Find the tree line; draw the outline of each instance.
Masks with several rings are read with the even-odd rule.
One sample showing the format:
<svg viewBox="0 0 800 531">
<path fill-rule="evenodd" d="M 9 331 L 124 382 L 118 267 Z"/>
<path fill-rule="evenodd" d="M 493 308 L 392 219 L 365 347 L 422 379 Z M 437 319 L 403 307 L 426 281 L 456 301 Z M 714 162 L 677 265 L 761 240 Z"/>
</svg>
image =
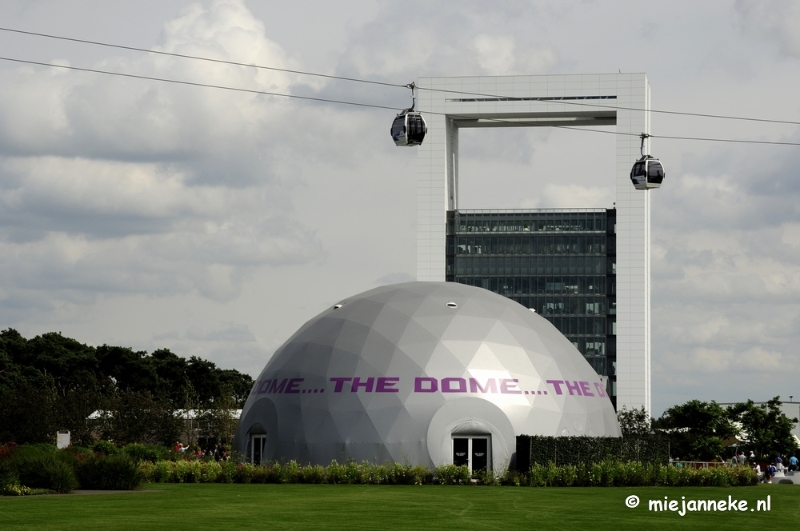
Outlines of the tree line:
<svg viewBox="0 0 800 531">
<path fill-rule="evenodd" d="M 172 444 L 187 428 L 178 410 L 194 410 L 208 413 L 210 421 L 205 424 L 208 438 L 214 436 L 215 426 L 226 425 L 224 439 L 231 430 L 228 415 L 218 413 L 242 407 L 253 385 L 252 378 L 233 369 L 220 369 L 212 362 L 194 356 L 186 359 L 164 348 L 149 353 L 125 347 L 104 345 L 99 347 L 88 346 L 58 333 L 47 333 L 28 340 L 15 330 L 9 328 L 0 332 L 0 440 L 21 443 L 54 442 L 57 430 L 70 430 L 74 444 L 90 445 L 98 438 L 113 440 L 118 443 Z M 196 429 L 188 436 L 190 440 L 199 434 Z"/>
<path fill-rule="evenodd" d="M 787 417 L 782 411 L 780 397 L 775 397 L 765 403 L 757 404 L 750 400 L 725 407 L 713 401 L 709 402 L 694 400 L 669 408 L 657 419 L 651 418 L 643 408 L 629 410 L 624 408 L 618 412 L 618 419 L 624 436 L 637 436 L 653 433 L 669 438 L 671 456 L 683 460 L 714 461 L 729 460 L 736 451 L 753 451 L 757 459 L 773 460 L 777 455 L 787 457 L 797 451 L 797 443 L 791 431 L 799 419 Z"/>
</svg>

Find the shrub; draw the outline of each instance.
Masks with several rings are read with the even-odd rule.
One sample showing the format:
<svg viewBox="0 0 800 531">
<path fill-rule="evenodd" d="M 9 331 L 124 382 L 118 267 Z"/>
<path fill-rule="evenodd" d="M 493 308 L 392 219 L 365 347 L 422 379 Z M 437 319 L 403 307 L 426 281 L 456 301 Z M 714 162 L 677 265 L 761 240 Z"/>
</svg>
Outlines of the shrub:
<svg viewBox="0 0 800 531">
<path fill-rule="evenodd" d="M 320 484 L 325 482 L 326 477 L 325 472 L 325 468 L 319 465 L 309 465 L 309 466 L 302 468 L 302 479 L 303 483 L 316 484 Z"/>
<path fill-rule="evenodd" d="M 117 447 L 112 443 L 104 440 L 100 440 L 95 443 L 93 450 L 96 454 L 106 455 L 106 456 L 115 454 L 119 451 Z"/>
<path fill-rule="evenodd" d="M 204 463 L 197 461 L 177 461 L 170 464 L 173 480 L 167 482 L 186 483 L 197 483 L 201 482 L 203 474 L 202 473 Z"/>
<path fill-rule="evenodd" d="M 0 460 L 0 488 L 4 487 L 9 486 L 19 485 L 19 478 L 14 467 L 11 466 L 11 464 Z"/>
<path fill-rule="evenodd" d="M 70 462 L 76 463 L 80 462 L 93 455 L 94 455 L 91 449 L 85 447 L 77 446 L 70 446 L 70 447 L 60 450 L 60 454 L 66 454 L 64 458 L 70 460 Z"/>
<path fill-rule="evenodd" d="M 148 461 L 152 463 L 166 458 L 170 451 L 168 448 L 154 445 L 146 445 L 133 443 L 125 446 L 122 450 L 123 452 L 135 460 L 141 462 Z"/>
<path fill-rule="evenodd" d="M 14 452 L 18 445 L 14 442 L 8 442 L 1 446 L 0 447 L 0 461 L 10 456 Z"/>
<path fill-rule="evenodd" d="M 531 466 L 529 474 L 516 476 L 507 472 L 502 480 L 503 484 L 529 485 L 538 487 L 551 486 L 716 486 L 720 487 L 757 485 L 757 476 L 748 467 L 730 468 L 721 467 L 704 469 L 680 468 L 658 464 L 644 464 L 637 462 L 620 463 L 616 461 L 606 460 L 599 463 L 574 467 L 570 465 L 556 466 L 552 462 L 544 465 L 538 463 Z"/>
<path fill-rule="evenodd" d="M 123 453 L 106 456 L 99 455 L 91 457 L 78 464 L 77 469 L 78 480 L 82 488 L 104 490 L 132 490 L 139 486 L 142 480 L 143 474 L 135 460 Z"/>
<path fill-rule="evenodd" d="M 464 466 L 458 466 L 450 464 L 437 466 L 434 471 L 433 482 L 439 484 L 468 484 L 471 477 L 468 467 Z"/>
<path fill-rule="evenodd" d="M 254 470 L 253 469 L 253 465 L 246 463 L 239 463 L 237 466 L 233 475 L 233 483 L 250 483 L 252 479 Z"/>
<path fill-rule="evenodd" d="M 15 470 L 21 484 L 27 487 L 35 489 L 46 489 L 62 493 L 69 492 L 79 486 L 73 468 L 72 457 L 68 454 L 63 454 L 37 447 L 27 447 L 23 446 L 5 461 Z"/>
</svg>

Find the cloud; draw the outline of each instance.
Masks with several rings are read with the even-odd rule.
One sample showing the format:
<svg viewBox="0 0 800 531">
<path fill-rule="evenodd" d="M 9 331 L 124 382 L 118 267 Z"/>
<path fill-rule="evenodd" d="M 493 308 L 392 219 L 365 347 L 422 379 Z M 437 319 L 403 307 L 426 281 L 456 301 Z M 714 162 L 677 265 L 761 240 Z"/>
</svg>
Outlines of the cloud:
<svg viewBox="0 0 800 531">
<path fill-rule="evenodd" d="M 0 152 L 9 155 L 35 156 L 52 155 L 138 162 L 171 161 L 183 165 L 187 178 L 197 182 L 241 186 L 274 179 L 287 162 L 280 149 L 264 149 L 285 144 L 286 130 L 276 125 L 289 122 L 295 105 L 287 99 L 229 91 L 178 86 L 156 82 L 65 71 L 55 68 L 44 77 L 37 67 L 3 71 L 0 92 L 0 124 Z M 215 0 L 208 8 L 195 4 L 186 8 L 181 16 L 165 25 L 162 44 L 153 48 L 162 51 L 285 68 L 292 65 L 285 52 L 276 44 L 265 37 L 262 23 L 254 19 L 242 2 L 234 0 Z M 287 73 L 141 53 L 133 58 L 113 56 L 91 66 L 107 71 L 272 92 L 291 93 L 292 81 Z"/>
<path fill-rule="evenodd" d="M 187 331 L 186 336 L 188 339 L 196 341 L 229 342 L 239 343 L 256 342 L 255 337 L 247 325 L 228 322 L 221 328 L 210 330 L 197 327 L 192 327 Z"/>
<path fill-rule="evenodd" d="M 797 30 L 800 25 L 800 4 L 793 0 L 772 0 L 767 2 L 756 0 L 736 0 L 735 9 L 740 18 L 739 23 L 742 30 L 745 34 L 754 35 L 765 40 L 776 41 L 782 54 L 789 57 L 800 58 L 800 35 Z"/>
<path fill-rule="evenodd" d="M 504 35 L 495 36 L 484 34 L 478 34 L 473 41 L 477 54 L 477 60 L 484 74 L 489 75 L 540 74 L 547 73 L 556 62 L 556 55 L 551 49 L 533 49 L 522 52 L 518 51 L 514 38 Z"/>
<path fill-rule="evenodd" d="M 428 76 L 448 76 L 484 74 L 535 74 L 546 73 L 558 65 L 558 53 L 546 43 L 538 42 L 535 37 L 536 31 L 531 25 L 538 26 L 567 15 L 571 9 L 562 9 L 546 2 L 521 3 L 517 2 L 495 2 L 491 4 L 471 1 L 450 4 L 442 10 L 443 5 L 420 2 L 403 3 L 381 2 L 378 14 L 374 20 L 363 25 L 351 34 L 349 45 L 342 56 L 337 71 L 343 74 L 358 74 L 386 80 L 411 79 Z M 517 33 L 521 38 L 509 35 Z"/>
<path fill-rule="evenodd" d="M 297 129 L 283 126 L 310 119 L 293 111 L 293 103 L 259 96 L 168 85 L 58 70 L 25 68 L 0 71 L 0 196 L 0 276 L 5 287 L 0 296 L 5 308 L 24 306 L 26 300 L 43 309 L 61 301 L 86 305 L 100 294 L 145 294 L 163 297 L 192 292 L 216 300 L 230 300 L 240 293 L 242 283 L 260 268 L 290 266 L 319 260 L 325 253 L 314 231 L 296 219 L 290 191 L 298 185 L 295 159 L 303 142 L 296 142 Z M 291 65 L 283 50 L 265 37 L 263 24 L 255 19 L 240 0 L 216 0 L 207 7 L 193 3 L 165 26 L 159 50 L 278 66 Z M 141 54 L 132 59 L 112 56 L 95 66 L 112 71 L 289 93 L 291 83 L 285 73 Z"/>
<path fill-rule="evenodd" d="M 521 208 L 551 208 L 556 205 L 560 208 L 610 208 L 614 201 L 614 191 L 604 187 L 590 187 L 578 185 L 560 185 L 548 184 L 541 189 L 538 197 L 521 201 Z"/>
</svg>

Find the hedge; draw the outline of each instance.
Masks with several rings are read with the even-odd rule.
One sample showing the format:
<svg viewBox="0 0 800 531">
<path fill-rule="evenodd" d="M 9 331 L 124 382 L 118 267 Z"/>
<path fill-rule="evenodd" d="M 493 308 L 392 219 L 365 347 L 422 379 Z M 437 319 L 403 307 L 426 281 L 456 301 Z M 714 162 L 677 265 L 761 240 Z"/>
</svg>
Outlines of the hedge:
<svg viewBox="0 0 800 531">
<path fill-rule="evenodd" d="M 516 471 L 526 474 L 533 464 L 543 465 L 551 462 L 558 466 L 565 465 L 576 466 L 580 464 L 589 465 L 607 460 L 625 462 L 635 462 L 666 465 L 669 461 L 669 441 L 664 437 L 657 435 L 633 438 L 593 437 L 585 436 L 563 437 L 554 437 L 521 435 L 516 437 Z"/>
<path fill-rule="evenodd" d="M 718 467 L 703 469 L 697 469 L 690 467 L 677 467 L 655 463 L 647 464 L 606 460 L 598 463 L 573 465 L 533 464 L 528 474 L 513 473 L 509 474 L 509 482 L 521 486 L 544 487 L 633 487 L 659 486 L 680 487 L 721 487 L 752 486 L 758 484 L 758 478 L 754 471 L 748 467 Z"/>
<path fill-rule="evenodd" d="M 286 463 L 272 463 L 260 466 L 230 461 L 158 461 L 154 463 L 143 460 L 138 466 L 144 482 L 185 483 L 275 483 L 416 485 L 429 484 L 466 484 L 472 482 L 472 477 L 467 467 L 451 465 L 442 465 L 432 470 L 427 467 L 400 463 L 377 465 L 366 462 L 358 463 L 350 461 L 343 464 L 333 461 L 327 466 L 315 465 L 301 465 L 294 461 Z M 491 474 L 484 474 L 484 481 L 495 482 L 495 477 Z"/>
</svg>

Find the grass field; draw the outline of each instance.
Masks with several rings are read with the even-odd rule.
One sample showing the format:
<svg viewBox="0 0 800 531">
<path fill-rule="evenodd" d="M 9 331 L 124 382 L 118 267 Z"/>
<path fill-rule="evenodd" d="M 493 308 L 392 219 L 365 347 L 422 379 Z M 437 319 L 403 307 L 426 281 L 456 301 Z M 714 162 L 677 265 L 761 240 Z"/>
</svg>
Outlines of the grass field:
<svg viewBox="0 0 800 531">
<path fill-rule="evenodd" d="M 33 529 L 56 530 L 168 529 L 173 531 L 219 529 L 377 529 L 393 530 L 488 529 L 637 530 L 714 528 L 718 529 L 793 528 L 800 526 L 800 487 L 789 485 L 769 485 L 741 488 L 532 488 L 496 487 L 303 485 L 193 484 L 150 484 L 143 487 L 157 492 L 0 498 L 0 530 Z M 722 499 L 748 500 L 748 510 L 744 512 L 691 512 L 682 517 L 676 512 L 650 512 L 647 500 L 663 498 L 679 500 Z M 770 495 L 770 512 L 751 512 L 758 501 Z M 625 499 L 636 494 L 641 500 L 638 508 L 626 508 Z"/>
</svg>

